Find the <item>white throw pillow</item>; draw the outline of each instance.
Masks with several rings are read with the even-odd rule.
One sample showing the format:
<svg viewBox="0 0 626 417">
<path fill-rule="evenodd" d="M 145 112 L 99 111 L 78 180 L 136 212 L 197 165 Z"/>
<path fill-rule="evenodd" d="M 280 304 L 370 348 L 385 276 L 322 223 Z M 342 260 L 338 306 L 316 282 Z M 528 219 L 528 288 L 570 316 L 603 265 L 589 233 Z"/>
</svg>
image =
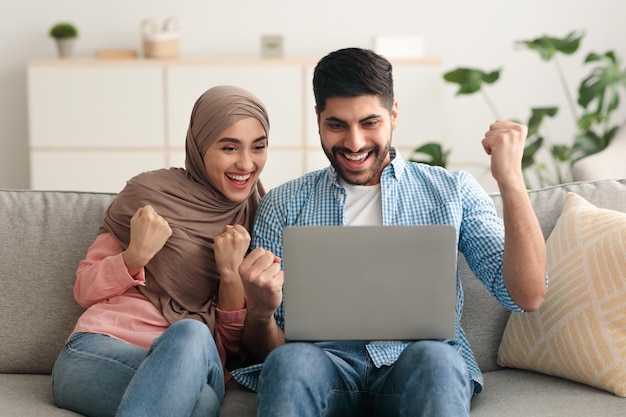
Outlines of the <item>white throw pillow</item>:
<svg viewBox="0 0 626 417">
<path fill-rule="evenodd" d="M 626 214 L 611 210 L 598 208 L 574 193 L 568 193 L 562 213 L 546 242 L 548 271 L 550 284 L 546 298 L 538 311 L 531 313 L 512 313 L 506 326 L 498 353 L 497 362 L 502 366 L 535 371 L 572 380 L 608 391 L 620 397 L 626 397 Z"/>
</svg>

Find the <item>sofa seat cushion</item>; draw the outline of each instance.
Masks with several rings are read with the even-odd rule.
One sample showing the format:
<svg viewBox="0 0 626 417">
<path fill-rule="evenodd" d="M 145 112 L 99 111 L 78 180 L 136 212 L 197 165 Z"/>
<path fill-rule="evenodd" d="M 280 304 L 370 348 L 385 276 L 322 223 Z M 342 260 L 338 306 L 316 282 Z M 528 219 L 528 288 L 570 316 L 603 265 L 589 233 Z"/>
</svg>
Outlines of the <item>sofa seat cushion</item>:
<svg viewBox="0 0 626 417">
<path fill-rule="evenodd" d="M 504 415 L 508 417 L 556 417 L 580 415 L 591 416 L 597 415 L 600 410 L 603 417 L 620 417 L 624 415 L 624 400 L 603 391 L 567 380 L 526 371 L 507 369 L 485 373 L 485 390 L 472 400 L 471 417 L 500 417 Z M 0 374 L 0 416 L 47 417 L 63 417 L 80 416 L 80 414 L 57 408 L 54 404 L 51 389 L 51 375 Z M 234 384 L 228 389 L 220 415 L 222 417 L 254 417 L 256 413 L 256 394 Z"/>
<path fill-rule="evenodd" d="M 624 415 L 624 400 L 608 393 L 588 386 L 567 380 L 527 371 L 511 369 L 484 372 L 485 384 L 484 391 L 473 399 L 471 407 L 471 417 L 552 417 L 575 416 L 596 416 L 600 410 L 603 417 L 620 417 Z M 252 417 L 256 415 L 256 394 L 232 382 L 227 392 L 220 417 Z"/>
<path fill-rule="evenodd" d="M 514 369 L 503 369 L 484 373 L 485 384 L 483 392 L 473 399 L 471 407 L 471 417 L 554 417 L 577 416 L 592 416 L 613 417 L 624 416 L 624 410 L 626 406 L 626 400 L 595 388 L 568 380 L 533 372 Z"/>
<path fill-rule="evenodd" d="M 228 384 L 225 397 L 221 408 L 220 417 L 252 417 L 256 416 L 256 393 L 242 386 L 232 379 Z"/>
</svg>

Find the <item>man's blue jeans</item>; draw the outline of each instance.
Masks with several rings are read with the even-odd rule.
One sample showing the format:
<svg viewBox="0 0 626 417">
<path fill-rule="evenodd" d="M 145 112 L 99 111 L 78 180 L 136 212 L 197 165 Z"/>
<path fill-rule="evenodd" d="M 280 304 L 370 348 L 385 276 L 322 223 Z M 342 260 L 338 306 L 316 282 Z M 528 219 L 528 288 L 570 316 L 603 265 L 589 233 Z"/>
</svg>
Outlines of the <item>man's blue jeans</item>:
<svg viewBox="0 0 626 417">
<path fill-rule="evenodd" d="M 212 336 L 206 325 L 196 320 L 186 319 L 175 323 L 156 339 L 149 350 L 143 349 L 105 335 L 89 333 L 78 333 L 72 336 L 60 354 L 53 368 L 53 393 L 58 407 L 69 409 L 91 417 L 118 416 L 148 417 L 165 416 L 217 417 L 224 392 L 224 378 L 221 362 Z"/>
<path fill-rule="evenodd" d="M 393 365 L 376 368 L 370 359 L 363 343 L 347 342 L 317 343 L 287 343 L 275 349 L 265 360 L 259 382 L 258 417 L 304 416 L 346 417 L 355 416 L 430 416 L 459 417 L 468 416 L 474 386 L 464 360 L 455 347 L 443 342 L 433 341 L 421 341 L 410 344 Z"/>
</svg>

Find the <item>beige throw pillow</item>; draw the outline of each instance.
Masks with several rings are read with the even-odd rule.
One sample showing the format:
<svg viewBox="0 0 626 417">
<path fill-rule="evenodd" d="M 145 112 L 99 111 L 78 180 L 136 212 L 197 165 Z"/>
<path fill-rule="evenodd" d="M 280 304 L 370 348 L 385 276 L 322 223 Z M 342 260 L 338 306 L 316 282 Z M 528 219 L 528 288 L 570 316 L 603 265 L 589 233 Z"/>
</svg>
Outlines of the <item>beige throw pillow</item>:
<svg viewBox="0 0 626 417">
<path fill-rule="evenodd" d="M 550 282 L 546 298 L 538 311 L 531 313 L 512 313 L 508 322 L 499 348 L 497 362 L 502 366 L 535 371 L 572 380 L 608 391 L 620 397 L 626 397 L 626 213 L 598 208 L 574 193 L 568 193 L 562 213 L 547 241 L 547 263 Z"/>
</svg>

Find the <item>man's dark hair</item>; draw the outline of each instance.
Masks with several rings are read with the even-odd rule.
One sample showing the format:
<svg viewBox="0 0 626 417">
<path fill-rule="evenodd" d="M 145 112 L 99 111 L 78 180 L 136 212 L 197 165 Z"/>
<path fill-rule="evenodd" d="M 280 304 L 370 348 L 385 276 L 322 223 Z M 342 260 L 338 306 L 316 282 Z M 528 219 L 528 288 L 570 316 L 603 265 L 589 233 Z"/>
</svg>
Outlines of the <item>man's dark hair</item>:
<svg viewBox="0 0 626 417">
<path fill-rule="evenodd" d="M 363 95 L 377 95 L 385 108 L 391 110 L 394 101 L 392 66 L 387 59 L 368 49 L 354 48 L 345 48 L 330 53 L 320 60 L 315 68 L 313 76 L 313 89 L 318 113 L 324 112 L 327 99 L 337 97 L 355 97 Z"/>
</svg>

